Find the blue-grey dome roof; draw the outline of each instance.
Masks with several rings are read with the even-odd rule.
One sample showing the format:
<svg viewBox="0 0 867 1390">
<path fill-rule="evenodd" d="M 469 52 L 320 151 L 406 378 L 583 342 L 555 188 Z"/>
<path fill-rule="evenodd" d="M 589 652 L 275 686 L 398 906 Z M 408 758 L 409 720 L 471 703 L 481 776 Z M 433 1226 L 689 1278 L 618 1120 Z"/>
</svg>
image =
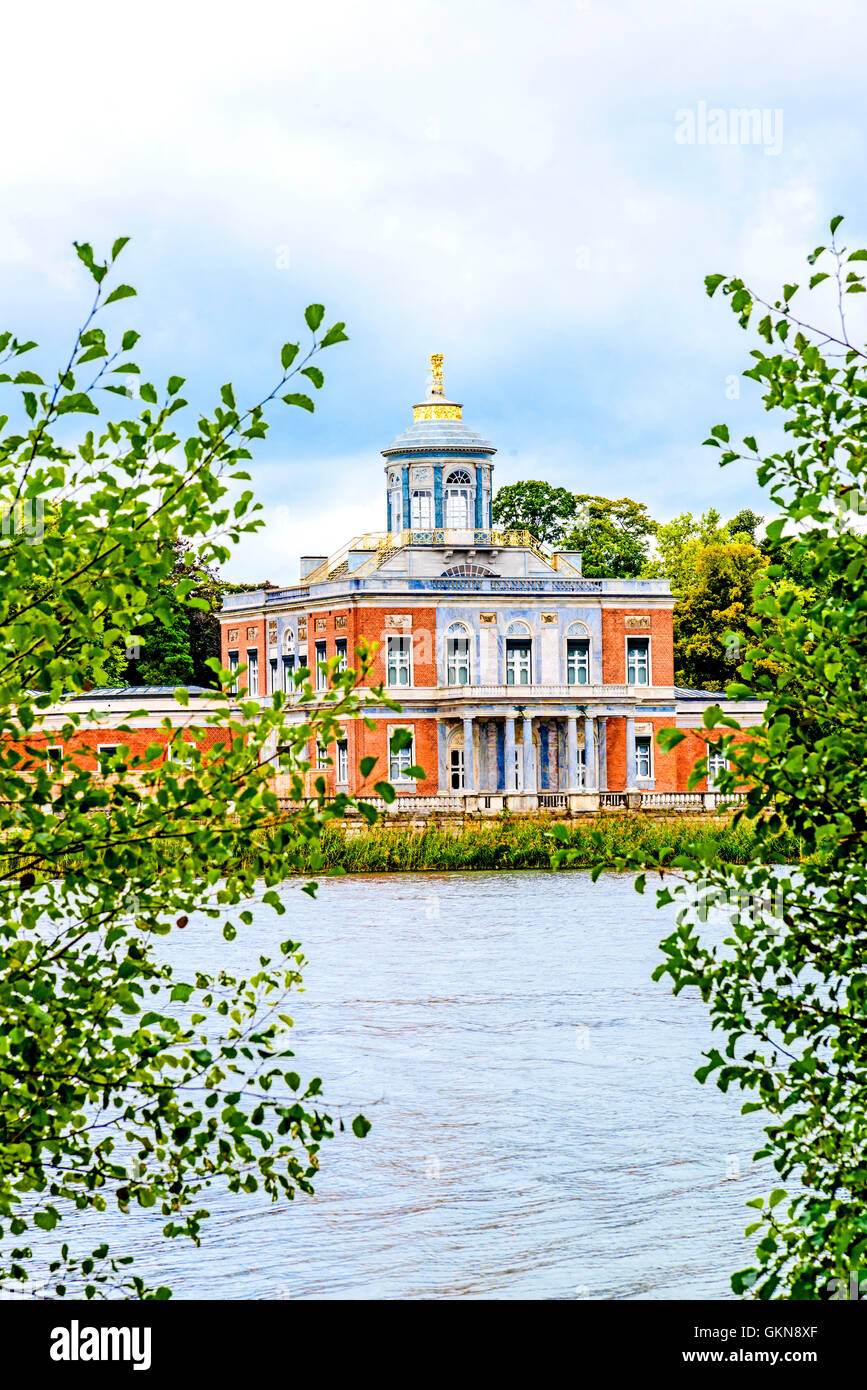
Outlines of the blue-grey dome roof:
<svg viewBox="0 0 867 1390">
<path fill-rule="evenodd" d="M 435 451 L 448 452 L 469 450 L 491 454 L 496 452 L 496 447 L 465 425 L 461 420 L 450 419 L 416 421 L 400 434 L 382 453 L 385 458 L 398 453 L 417 451 Z"/>
</svg>

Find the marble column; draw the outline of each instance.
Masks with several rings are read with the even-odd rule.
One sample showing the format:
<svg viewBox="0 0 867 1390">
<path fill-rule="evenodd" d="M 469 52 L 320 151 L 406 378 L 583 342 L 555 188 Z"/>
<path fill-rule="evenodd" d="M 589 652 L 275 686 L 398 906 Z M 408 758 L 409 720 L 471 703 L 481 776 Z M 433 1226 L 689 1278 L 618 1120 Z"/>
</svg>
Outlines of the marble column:
<svg viewBox="0 0 867 1390">
<path fill-rule="evenodd" d="M 635 720 L 634 715 L 626 715 L 626 790 L 636 790 L 636 756 L 635 733 Z"/>
<path fill-rule="evenodd" d="M 549 787 L 552 792 L 561 790 L 559 759 L 559 722 L 551 719 L 548 724 L 548 737 Z"/>
<path fill-rule="evenodd" d="M 577 716 L 568 716 L 567 721 L 567 790 L 575 792 L 579 787 L 579 767 L 577 729 Z"/>
<path fill-rule="evenodd" d="M 532 736 L 532 720 L 531 716 L 523 715 L 523 759 L 524 793 L 534 794 L 537 790 L 536 781 L 535 751 Z"/>
<path fill-rule="evenodd" d="M 473 792 L 475 788 L 473 754 L 473 718 L 463 718 L 464 780 L 464 792 Z"/>
<path fill-rule="evenodd" d="M 504 791 L 515 791 L 514 782 L 516 765 L 515 760 L 515 717 L 505 717 L 504 757 Z"/>
<path fill-rule="evenodd" d="M 486 727 L 487 738 L 486 755 L 486 789 L 495 793 L 497 789 L 497 727 L 495 721 L 488 721 Z"/>
<path fill-rule="evenodd" d="M 598 781 L 595 718 L 588 716 L 584 717 L 585 763 L 585 790 L 593 792 L 598 791 Z"/>
</svg>

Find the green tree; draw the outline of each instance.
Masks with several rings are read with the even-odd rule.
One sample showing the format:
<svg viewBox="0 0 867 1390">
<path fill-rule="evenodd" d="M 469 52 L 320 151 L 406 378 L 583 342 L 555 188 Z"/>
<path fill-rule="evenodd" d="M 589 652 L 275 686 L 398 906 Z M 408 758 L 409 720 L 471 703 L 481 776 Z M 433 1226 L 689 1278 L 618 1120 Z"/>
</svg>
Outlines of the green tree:
<svg viewBox="0 0 867 1390">
<path fill-rule="evenodd" d="M 680 514 L 669 522 L 659 524 L 655 536 L 654 557 L 648 562 L 643 571 L 646 575 L 668 578 L 673 593 L 677 596 L 685 594 L 696 581 L 698 558 L 708 546 L 725 544 L 731 539 L 730 530 L 721 520 L 720 515 L 714 508 L 696 517 L 689 511 Z"/>
<path fill-rule="evenodd" d="M 296 695 L 234 703 L 225 692 L 201 737 L 172 733 L 170 757 L 155 743 L 138 756 L 123 747 L 103 776 L 89 771 L 74 750 L 81 719 L 69 713 L 60 736 L 69 751 L 62 778 L 46 768 L 46 711 L 65 693 L 107 681 L 112 654 L 166 613 L 166 594 L 192 610 L 209 611 L 197 567 L 224 563 L 240 535 L 260 525 L 251 490 L 226 501 L 267 429 L 267 411 L 279 396 L 289 407 L 314 410 L 306 388 L 323 386 L 319 352 L 346 339 L 340 322 L 324 332 L 322 306 L 307 307 L 310 349 L 284 344 L 274 387 L 249 409 L 238 406 L 231 384 L 223 385 L 213 412 L 190 412 L 177 375 L 160 388 L 145 379 L 131 358 L 137 331 L 106 332 L 133 288 L 109 284 L 123 237 L 103 264 L 84 243 L 76 251 L 95 284 L 94 300 L 66 363 L 50 386 L 30 364 L 36 343 L 0 334 L 0 384 L 21 406 L 0 418 L 0 504 L 8 523 L 0 555 L 0 829 L 5 853 L 0 869 L 0 1279 L 25 1278 L 34 1267 L 30 1233 L 55 1230 L 74 1211 L 140 1208 L 153 1213 L 156 1234 L 201 1240 L 209 1187 L 282 1196 L 312 1189 L 322 1142 L 334 1132 L 317 1077 L 302 1080 L 292 1067 L 286 997 L 301 979 L 302 949 L 288 934 L 244 976 L 175 970 L 171 937 L 197 911 L 229 941 L 251 923 L 251 894 L 282 915 L 277 886 L 298 866 L 320 867 L 319 832 L 346 810 L 346 797 L 328 801 L 321 776 L 312 802 L 302 800 L 311 737 L 328 748 L 364 707 L 354 687 L 369 667 L 364 648 L 354 670 L 331 670 L 328 691 L 315 695 L 307 672 L 298 672 Z M 167 1297 L 169 1290 L 148 1290 L 119 1250 L 76 1251 L 65 1242 L 52 1268 L 57 1291 Z M 297 810 L 281 818 L 270 775 L 277 768 L 289 775 Z M 86 422 L 77 445 L 67 443 L 74 415 Z M 231 676 L 211 658 L 210 669 L 226 690 Z M 183 577 L 178 578 L 178 546 L 185 547 Z M 352 1128 L 362 1136 L 368 1123 L 358 1115 Z"/>
<path fill-rule="evenodd" d="M 567 489 L 553 486 L 545 482 L 531 480 L 505 486 L 499 489 L 493 500 L 492 516 L 495 523 L 507 529 L 526 529 L 543 542 L 555 546 L 560 544 L 576 510 L 575 496 Z"/>
<path fill-rule="evenodd" d="M 692 572 L 678 581 L 684 584 L 673 613 L 673 630 L 676 684 L 719 691 L 730 682 L 752 636 L 750 622 L 753 616 L 753 590 L 758 577 L 769 562 L 753 544 L 739 540 L 728 543 L 705 545 L 691 560 Z"/>
<path fill-rule="evenodd" d="M 628 498 L 614 500 L 599 496 L 575 495 L 576 519 L 563 540 L 563 548 L 582 552 L 582 572 L 589 577 L 629 578 L 642 574 L 648 563 L 651 538 L 656 534 L 657 524 L 650 516 L 645 505 Z"/>
<path fill-rule="evenodd" d="M 792 308 L 799 286 L 789 283 L 772 302 L 738 279 L 708 276 L 708 294 L 721 290 L 744 329 L 757 318 L 758 339 L 746 376 L 762 385 L 765 408 L 781 414 L 787 447 L 763 456 L 753 436 L 733 447 L 726 425 L 714 426 L 709 444 L 722 450 L 721 463 L 751 459 L 778 512 L 767 531 L 773 548 L 787 535 L 793 561 L 810 582 L 805 594 L 784 585 L 784 567 L 775 564 L 757 573 L 750 644 L 730 695 L 753 690 L 768 700 L 764 724 L 739 743 L 736 721 L 710 709 L 704 723 L 716 732 L 711 746 L 731 762 L 722 789 L 750 788 L 739 815 L 751 820 L 760 848 L 746 866 L 723 865 L 701 844 L 673 861 L 685 881 L 667 873 L 659 902 L 682 907 L 656 976 L 669 975 L 676 991 L 697 986 L 723 1041 L 707 1052 L 697 1079 L 747 1093 L 744 1109 L 762 1112 L 766 1135 L 758 1156 L 769 1158 L 780 1185 L 752 1199 L 755 1260 L 732 1278 L 734 1291 L 759 1297 L 819 1300 L 848 1296 L 849 1277 L 864 1268 L 867 1251 L 867 974 L 867 762 L 863 753 L 867 720 L 867 540 L 861 527 L 867 466 L 867 353 L 849 334 L 846 316 L 850 295 L 864 292 L 865 249 L 849 250 L 836 242 L 841 217 L 832 219 L 830 243 L 808 255 L 811 292 L 827 281 L 840 311 L 830 330 L 815 325 L 809 307 Z M 800 840 L 804 857 L 796 872 L 773 867 L 768 841 L 783 828 Z M 730 919 L 727 933 L 705 927 L 710 908 Z M 669 730 L 659 741 L 671 748 L 683 735 Z"/>
</svg>

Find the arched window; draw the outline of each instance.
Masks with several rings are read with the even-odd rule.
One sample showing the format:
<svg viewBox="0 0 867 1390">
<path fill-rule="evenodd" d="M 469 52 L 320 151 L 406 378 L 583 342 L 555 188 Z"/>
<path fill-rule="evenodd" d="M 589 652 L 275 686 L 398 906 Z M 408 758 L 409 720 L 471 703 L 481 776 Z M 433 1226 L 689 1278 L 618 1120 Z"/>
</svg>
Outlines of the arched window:
<svg viewBox="0 0 867 1390">
<path fill-rule="evenodd" d="M 445 526 L 449 529 L 467 529 L 473 524 L 474 514 L 475 489 L 471 475 L 466 469 L 454 469 L 447 478 L 445 489 Z"/>
<path fill-rule="evenodd" d="M 401 476 L 399 472 L 395 471 L 390 473 L 389 478 L 390 526 L 391 531 L 398 531 L 403 528 L 402 503 L 402 491 Z"/>
<path fill-rule="evenodd" d="M 449 567 L 440 577 L 497 577 L 497 572 L 485 566 L 472 563 L 462 563 Z"/>
<path fill-rule="evenodd" d="M 528 685 L 532 683 L 532 642 L 528 625 L 519 619 L 509 624 L 506 630 L 505 648 L 506 670 L 506 685 Z"/>
<path fill-rule="evenodd" d="M 574 622 L 566 630 L 566 653 L 567 683 L 571 685 L 585 685 L 590 683 L 590 643 L 589 632 L 583 623 Z"/>
<path fill-rule="evenodd" d="M 448 627 L 446 635 L 446 664 L 447 668 L 446 681 L 447 686 L 470 685 L 470 641 L 468 629 L 462 623 L 453 623 Z"/>
</svg>

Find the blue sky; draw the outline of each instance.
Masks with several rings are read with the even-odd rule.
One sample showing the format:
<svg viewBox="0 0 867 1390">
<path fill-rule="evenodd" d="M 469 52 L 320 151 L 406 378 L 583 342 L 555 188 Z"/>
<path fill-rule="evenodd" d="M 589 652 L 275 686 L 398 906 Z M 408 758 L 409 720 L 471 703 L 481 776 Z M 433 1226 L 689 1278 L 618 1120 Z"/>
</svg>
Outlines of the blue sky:
<svg viewBox="0 0 867 1390">
<path fill-rule="evenodd" d="M 726 419 L 737 433 L 771 434 L 751 383 L 732 388 L 752 346 L 721 302 L 706 299 L 702 277 L 713 271 L 735 272 L 773 294 L 785 279 L 805 282 L 804 254 L 823 241 L 831 214 L 845 213 L 850 245 L 866 243 L 863 57 L 867 15 L 859 4 L 773 0 L 712 6 L 668 0 L 653 6 L 621 0 L 459 0 L 269 5 L 250 0 L 242 7 L 149 4 L 145 13 L 99 4 L 52 14 L 37 46 L 23 10 L 5 21 L 6 105 L 21 113 L 21 134 L 7 138 L 0 174 L 0 287 L 4 324 L 45 344 L 55 362 L 81 316 L 87 288 L 70 247 L 74 237 L 104 248 L 119 233 L 132 236 L 121 266 L 141 296 L 116 311 L 144 334 L 138 357 L 151 380 L 185 374 L 191 401 L 205 407 L 228 378 L 245 401 L 272 384 L 280 343 L 300 335 L 304 305 L 314 299 L 347 324 L 351 342 L 328 352 L 315 416 L 281 409 L 252 470 L 268 529 L 242 544 L 227 571 L 236 579 L 292 581 L 299 553 L 331 550 L 354 533 L 385 526 L 381 448 L 410 421 L 410 405 L 424 394 L 428 353 L 444 352 L 446 391 L 464 403 L 464 419 L 497 444 L 496 483 L 536 476 L 581 491 L 637 497 L 662 519 L 688 508 L 766 506 L 747 466 L 720 470 L 701 442 L 711 424 Z M 766 112 L 768 136 L 744 143 L 679 142 L 685 111 L 698 114 L 746 107 Z"/>
</svg>

